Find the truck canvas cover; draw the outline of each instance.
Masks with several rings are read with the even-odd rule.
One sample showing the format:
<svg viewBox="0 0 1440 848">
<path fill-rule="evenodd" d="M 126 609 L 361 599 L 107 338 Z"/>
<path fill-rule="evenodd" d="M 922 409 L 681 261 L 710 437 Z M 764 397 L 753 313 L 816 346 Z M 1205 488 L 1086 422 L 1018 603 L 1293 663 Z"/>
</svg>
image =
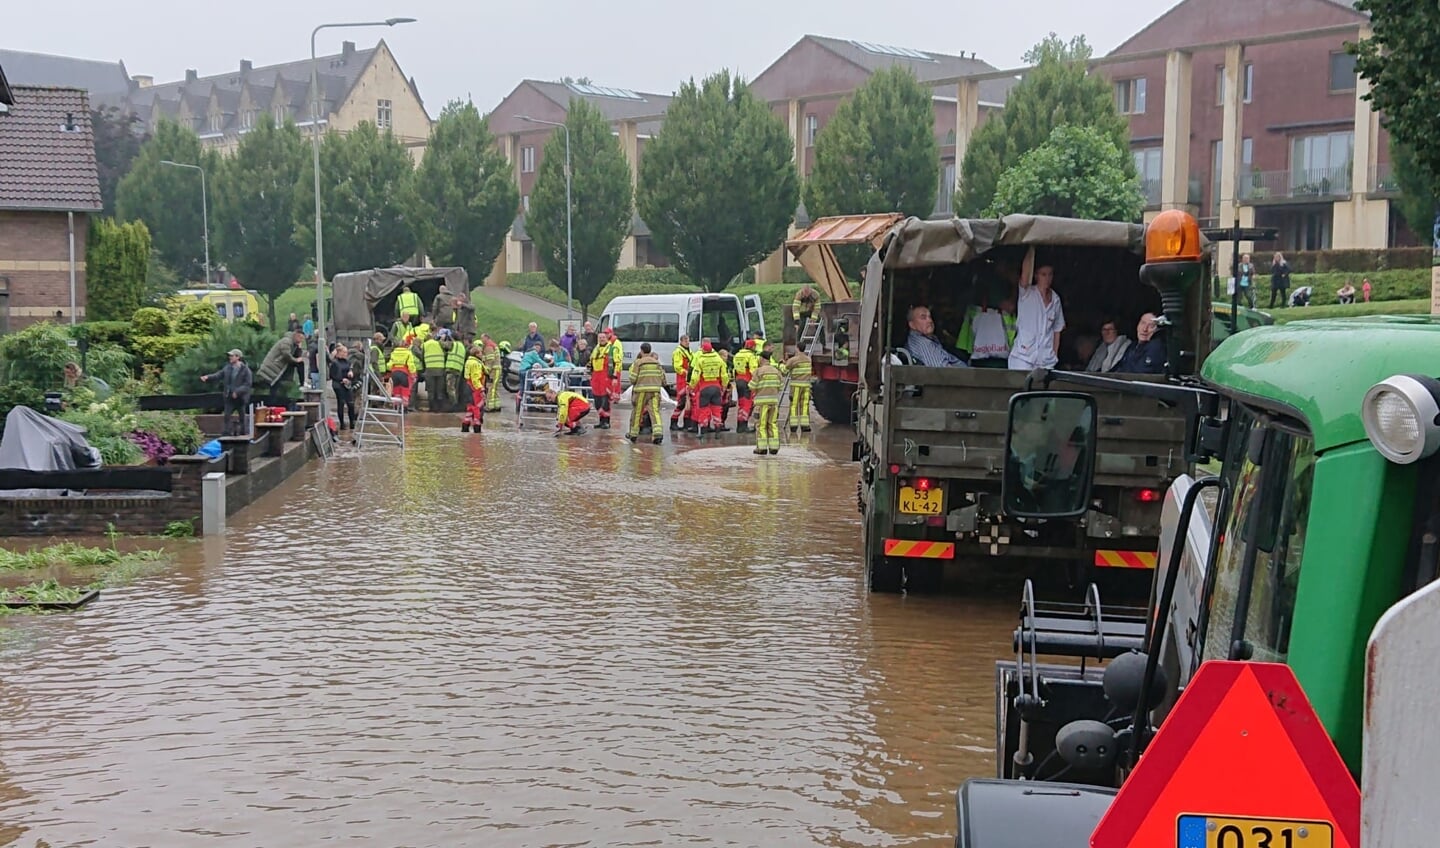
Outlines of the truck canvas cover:
<svg viewBox="0 0 1440 848">
<path fill-rule="evenodd" d="M 1144 227 L 1137 224 L 1070 219 L 1046 216 L 1013 215 L 1000 219 L 969 219 L 927 220 L 912 217 L 895 224 L 867 268 L 863 292 L 861 319 L 864 342 L 860 347 L 861 377 L 872 390 L 880 384 L 880 360 L 884 345 L 884 329 L 879 320 L 884 287 L 880 283 L 884 271 L 906 271 L 963 264 L 1001 246 L 1046 246 L 1124 248 L 1142 257 L 1144 249 Z"/>
<path fill-rule="evenodd" d="M 393 302 L 403 284 L 425 283 L 411 288 L 428 304 L 442 283 L 452 295 L 468 292 L 468 275 L 464 268 L 458 267 L 427 268 L 396 266 L 338 274 L 333 278 L 332 287 L 333 294 L 334 324 L 338 331 L 370 332 L 377 306 L 384 301 Z"/>
</svg>

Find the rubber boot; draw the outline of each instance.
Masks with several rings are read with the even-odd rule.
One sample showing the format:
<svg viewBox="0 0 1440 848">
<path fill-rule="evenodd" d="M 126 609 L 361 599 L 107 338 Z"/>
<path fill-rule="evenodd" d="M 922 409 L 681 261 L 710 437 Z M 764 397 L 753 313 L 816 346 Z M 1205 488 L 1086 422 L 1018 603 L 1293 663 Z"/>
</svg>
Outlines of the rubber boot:
<svg viewBox="0 0 1440 848">
<path fill-rule="evenodd" d="M 636 443 L 639 438 L 635 435 L 630 434 L 626 433 L 625 437 L 628 441 L 632 443 Z"/>
<path fill-rule="evenodd" d="M 653 444 L 658 445 L 663 444 L 665 438 L 661 435 L 655 435 L 652 440 Z"/>
</svg>

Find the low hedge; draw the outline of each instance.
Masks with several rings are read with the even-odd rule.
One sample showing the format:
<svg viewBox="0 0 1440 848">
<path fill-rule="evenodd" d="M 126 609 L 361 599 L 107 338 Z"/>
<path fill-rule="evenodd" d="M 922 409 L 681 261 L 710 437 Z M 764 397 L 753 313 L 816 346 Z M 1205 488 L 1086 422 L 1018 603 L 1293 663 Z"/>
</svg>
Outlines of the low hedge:
<svg viewBox="0 0 1440 848">
<path fill-rule="evenodd" d="M 647 269 L 618 269 L 613 279 L 599 294 L 587 311 L 593 316 L 600 314 L 612 299 L 619 296 L 647 295 L 690 292 L 699 291 L 697 287 L 675 269 Z M 543 272 L 527 272 L 507 275 L 507 287 L 528 293 L 559 305 L 566 304 L 566 293 L 552 284 Z"/>
<path fill-rule="evenodd" d="M 1431 264 L 1431 247 L 1409 247 L 1402 248 L 1302 251 L 1291 254 L 1285 254 L 1294 274 L 1341 272 L 1346 273 L 1368 273 L 1396 269 L 1408 269 L 1429 268 Z M 1262 274 L 1268 272 L 1268 251 L 1261 250 L 1251 255 Z"/>
<path fill-rule="evenodd" d="M 1312 305 L 1338 304 L 1336 292 L 1347 280 L 1357 288 L 1356 301 L 1363 300 L 1363 294 L 1360 290 L 1364 279 L 1369 279 L 1372 285 L 1372 301 L 1386 301 L 1409 300 L 1429 297 L 1431 289 L 1431 271 L 1428 267 L 1358 273 L 1346 273 L 1336 272 L 1316 274 L 1294 274 L 1291 281 L 1292 287 L 1312 286 Z M 1256 288 L 1257 306 L 1261 300 L 1268 302 L 1269 284 L 1267 278 L 1259 281 L 1260 285 Z"/>
</svg>

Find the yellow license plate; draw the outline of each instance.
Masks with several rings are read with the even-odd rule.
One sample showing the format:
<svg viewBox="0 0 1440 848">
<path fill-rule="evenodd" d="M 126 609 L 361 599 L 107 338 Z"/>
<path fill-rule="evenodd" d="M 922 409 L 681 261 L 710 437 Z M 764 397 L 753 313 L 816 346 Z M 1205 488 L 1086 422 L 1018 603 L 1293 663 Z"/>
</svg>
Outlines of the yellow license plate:
<svg viewBox="0 0 1440 848">
<path fill-rule="evenodd" d="M 1248 818 L 1234 818 L 1188 814 L 1178 817 L 1177 848 L 1333 848 L 1333 824 L 1325 822 Z"/>
<path fill-rule="evenodd" d="M 921 490 L 911 486 L 901 486 L 899 497 L 899 512 L 908 514 L 931 515 L 940 515 L 943 511 L 943 491 L 937 488 Z"/>
</svg>

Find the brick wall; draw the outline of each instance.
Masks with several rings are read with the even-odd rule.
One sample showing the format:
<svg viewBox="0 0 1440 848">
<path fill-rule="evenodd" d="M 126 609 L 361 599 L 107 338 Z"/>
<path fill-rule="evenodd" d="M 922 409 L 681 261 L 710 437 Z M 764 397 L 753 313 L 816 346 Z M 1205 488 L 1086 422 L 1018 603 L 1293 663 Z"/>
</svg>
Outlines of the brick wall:
<svg viewBox="0 0 1440 848">
<path fill-rule="evenodd" d="M 92 497 L 0 498 L 0 536 L 46 536 L 55 537 L 104 535 L 111 524 L 121 533 L 133 535 L 155 535 L 161 533 L 171 521 L 198 520 L 202 512 L 201 480 L 204 474 L 214 469 L 210 463 L 170 466 L 174 480 L 171 494 L 128 495 L 121 493 L 114 496 Z"/>
<path fill-rule="evenodd" d="M 54 319 L 57 309 L 62 313 L 62 319 L 68 321 L 70 310 L 69 244 L 67 215 L 63 212 L 32 212 L 0 211 L 0 278 L 8 278 L 8 298 L 0 298 L 0 332 L 18 329 L 41 320 Z M 75 214 L 76 286 L 76 311 L 78 319 L 83 320 L 86 299 L 84 255 L 88 229 L 88 215 Z"/>
</svg>

